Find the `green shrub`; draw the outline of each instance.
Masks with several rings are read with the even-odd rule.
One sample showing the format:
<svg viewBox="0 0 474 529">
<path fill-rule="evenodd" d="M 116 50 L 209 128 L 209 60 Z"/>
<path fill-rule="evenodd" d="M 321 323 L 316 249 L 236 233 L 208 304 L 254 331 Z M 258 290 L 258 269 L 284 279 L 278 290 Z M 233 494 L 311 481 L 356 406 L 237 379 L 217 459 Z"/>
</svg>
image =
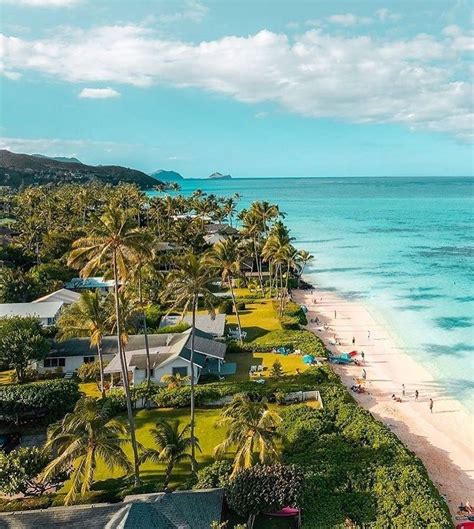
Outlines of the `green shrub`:
<svg viewBox="0 0 474 529">
<path fill-rule="evenodd" d="M 160 306 L 155 304 L 151 304 L 146 308 L 145 313 L 146 320 L 148 328 L 157 328 L 163 315 L 167 312 L 160 308 Z"/>
<path fill-rule="evenodd" d="M 78 370 L 77 374 L 79 379 L 83 382 L 95 382 L 100 380 L 100 363 L 97 361 L 93 362 L 87 363 L 81 365 Z"/>
<path fill-rule="evenodd" d="M 288 330 L 298 330 L 300 327 L 299 319 L 297 317 L 293 316 L 284 315 L 280 317 L 280 323 L 283 329 Z"/>
<path fill-rule="evenodd" d="M 43 495 L 36 497 L 22 498 L 10 500 L 4 499 L 0 499 L 0 512 L 6 512 L 23 511 L 41 509 L 45 509 L 51 506 L 53 502 L 53 495 Z"/>
<path fill-rule="evenodd" d="M 197 474 L 197 481 L 193 487 L 194 489 L 223 488 L 229 480 L 229 477 L 232 471 L 232 462 L 225 460 L 219 460 L 199 470 Z"/>
<path fill-rule="evenodd" d="M 58 379 L 54 380 L 42 381 L 19 385 L 9 385 L 0 387 L 0 415 L 10 420 L 15 421 L 23 416 L 30 416 L 35 417 L 44 416 L 48 422 L 59 419 L 72 410 L 80 397 L 79 387 L 77 382 L 73 380 Z"/>
<path fill-rule="evenodd" d="M 242 311 L 246 309 L 246 305 L 244 301 L 240 301 L 236 302 L 236 308 L 238 311 Z"/>
<path fill-rule="evenodd" d="M 239 515 L 244 517 L 264 511 L 275 511 L 287 506 L 298 506 L 303 484 L 303 474 L 296 466 L 276 464 L 274 465 L 259 465 L 239 471 L 236 475 L 227 485 L 225 491 L 227 503 Z"/>
<path fill-rule="evenodd" d="M 178 323 L 174 325 L 169 325 L 153 329 L 153 333 L 156 334 L 180 333 L 181 333 L 187 330 L 191 327 L 187 322 L 183 321 Z"/>
</svg>

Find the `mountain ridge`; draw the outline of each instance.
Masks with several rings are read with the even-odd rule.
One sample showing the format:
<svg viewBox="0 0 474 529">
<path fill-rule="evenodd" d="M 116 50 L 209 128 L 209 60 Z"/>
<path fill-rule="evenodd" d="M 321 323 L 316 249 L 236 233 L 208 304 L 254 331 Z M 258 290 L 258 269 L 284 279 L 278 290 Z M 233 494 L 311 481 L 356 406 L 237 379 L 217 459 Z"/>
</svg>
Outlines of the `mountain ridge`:
<svg viewBox="0 0 474 529">
<path fill-rule="evenodd" d="M 93 166 L 72 161 L 62 161 L 44 156 L 40 156 L 16 153 L 3 149 L 0 153 L 0 185 L 5 185 L 15 188 L 25 185 L 38 185 L 51 183 L 55 184 L 64 183 L 85 183 L 91 181 L 99 181 L 113 185 L 121 183 L 133 183 L 144 189 L 150 189 L 157 184 L 157 180 L 141 171 L 116 165 Z"/>
</svg>

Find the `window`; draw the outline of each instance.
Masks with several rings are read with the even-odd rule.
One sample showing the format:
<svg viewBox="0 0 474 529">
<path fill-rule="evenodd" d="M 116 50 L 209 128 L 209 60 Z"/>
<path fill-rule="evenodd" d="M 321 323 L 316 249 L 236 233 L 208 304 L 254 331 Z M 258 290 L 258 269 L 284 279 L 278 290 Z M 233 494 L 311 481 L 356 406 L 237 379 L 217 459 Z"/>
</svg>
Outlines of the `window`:
<svg viewBox="0 0 474 529">
<path fill-rule="evenodd" d="M 172 376 L 179 375 L 182 377 L 183 377 L 187 376 L 188 372 L 188 368 L 186 367 L 173 367 L 172 370 Z"/>
<path fill-rule="evenodd" d="M 96 361 L 96 357 L 94 356 L 84 356 L 83 359 L 83 363 L 94 363 Z"/>
<path fill-rule="evenodd" d="M 56 358 L 50 357 L 44 359 L 44 368 L 50 368 L 65 367 L 66 363 L 66 362 L 65 358 Z"/>
<path fill-rule="evenodd" d="M 47 326 L 51 326 L 54 325 L 55 321 L 55 319 L 53 318 L 48 317 L 47 320 Z"/>
</svg>

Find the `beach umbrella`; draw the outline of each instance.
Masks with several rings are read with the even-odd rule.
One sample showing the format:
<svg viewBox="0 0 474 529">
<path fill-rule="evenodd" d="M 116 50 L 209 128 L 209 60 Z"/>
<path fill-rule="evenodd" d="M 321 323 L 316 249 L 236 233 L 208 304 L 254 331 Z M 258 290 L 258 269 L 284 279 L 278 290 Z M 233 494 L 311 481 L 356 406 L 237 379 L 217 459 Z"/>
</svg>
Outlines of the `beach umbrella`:
<svg viewBox="0 0 474 529">
<path fill-rule="evenodd" d="M 304 356 L 303 357 L 303 361 L 305 364 L 309 364 L 313 363 L 314 359 L 315 358 L 311 355 L 306 355 Z"/>
<path fill-rule="evenodd" d="M 348 353 L 350 357 L 354 357 L 358 354 L 357 351 L 353 350 L 355 351 L 352 351 Z"/>
</svg>

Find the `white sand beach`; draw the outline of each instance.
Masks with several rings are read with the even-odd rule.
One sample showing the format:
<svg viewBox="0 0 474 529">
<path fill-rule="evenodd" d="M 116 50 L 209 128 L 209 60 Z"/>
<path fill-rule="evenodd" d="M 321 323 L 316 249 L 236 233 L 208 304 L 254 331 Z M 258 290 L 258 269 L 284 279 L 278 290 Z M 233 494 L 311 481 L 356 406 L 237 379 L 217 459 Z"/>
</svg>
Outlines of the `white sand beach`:
<svg viewBox="0 0 474 529">
<path fill-rule="evenodd" d="M 334 366 L 336 371 L 349 389 L 356 378 L 360 378 L 363 368 L 367 372 L 366 394 L 352 393 L 358 402 L 384 423 L 412 450 L 421 458 L 435 484 L 447 500 L 451 511 L 454 515 L 460 502 L 468 500 L 474 504 L 474 422 L 472 417 L 461 405 L 439 385 L 424 367 L 409 356 L 377 315 L 371 314 L 361 301 L 345 300 L 330 292 L 315 288 L 313 291 L 293 290 L 294 301 L 305 304 L 309 308 L 308 320 L 317 317 L 328 325 L 327 329 L 310 322 L 308 328 L 316 333 L 332 351 L 337 352 L 356 350 L 365 353 L 365 360 L 362 366 Z M 339 346 L 328 345 L 335 335 L 340 342 Z M 429 408 L 429 398 L 434 400 L 433 414 Z M 392 393 L 401 398 L 402 402 L 392 401 Z M 415 390 L 419 391 L 419 399 L 415 400 Z M 405 397 L 402 394 L 402 383 L 406 389 Z M 355 337 L 355 345 L 351 344 Z"/>
</svg>

